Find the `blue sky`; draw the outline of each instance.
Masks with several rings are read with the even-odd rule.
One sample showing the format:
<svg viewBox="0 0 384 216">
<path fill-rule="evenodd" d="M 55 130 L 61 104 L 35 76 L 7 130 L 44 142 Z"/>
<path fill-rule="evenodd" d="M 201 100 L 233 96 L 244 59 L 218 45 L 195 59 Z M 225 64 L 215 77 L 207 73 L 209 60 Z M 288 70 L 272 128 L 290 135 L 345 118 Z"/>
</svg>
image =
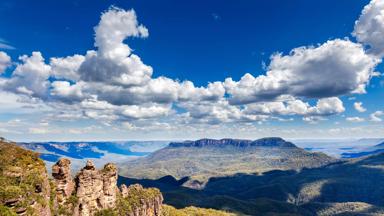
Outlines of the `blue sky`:
<svg viewBox="0 0 384 216">
<path fill-rule="evenodd" d="M 376 35 L 384 32 L 384 23 L 374 18 L 384 11 L 381 1 L 306 1 L 302 0 L 286 1 L 192 1 L 188 2 L 172 1 L 63 1 L 59 3 L 50 1 L 5 1 L 0 2 L 0 49 L 3 53 L 3 74 L 0 60 L 0 91 L 3 96 L 0 111 L 0 135 L 14 140 L 73 140 L 160 139 L 174 139 L 214 137 L 258 138 L 264 136 L 279 136 L 293 138 L 308 138 L 383 137 L 384 133 L 381 117 L 383 113 L 383 83 L 380 73 L 383 67 L 381 63 L 384 40 L 377 39 Z M 141 58 L 134 64 L 123 65 L 131 58 L 131 53 Z M 79 54 L 75 59 L 68 59 L 63 64 L 63 58 Z M 305 46 L 295 54 L 290 53 L 293 49 Z M 261 77 L 270 71 L 274 73 L 265 79 Z M 116 32 L 124 32 L 122 42 Z M 92 49 L 96 54 L 85 54 Z M 97 26 L 101 29 L 99 33 L 94 31 Z M 107 14 L 103 23 L 102 13 Z M 123 50 L 126 45 L 131 51 Z"/>
</svg>

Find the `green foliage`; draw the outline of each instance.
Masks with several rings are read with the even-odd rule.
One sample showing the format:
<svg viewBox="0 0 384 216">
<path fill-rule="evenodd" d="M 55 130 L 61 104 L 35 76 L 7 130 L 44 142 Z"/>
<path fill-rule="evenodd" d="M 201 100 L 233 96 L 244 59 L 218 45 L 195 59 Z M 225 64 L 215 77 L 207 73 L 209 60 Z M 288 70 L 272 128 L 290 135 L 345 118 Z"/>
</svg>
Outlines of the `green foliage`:
<svg viewBox="0 0 384 216">
<path fill-rule="evenodd" d="M 42 190 L 43 185 L 46 184 L 46 171 L 44 163 L 39 157 L 37 153 L 23 149 L 12 143 L 8 143 L 0 141 L 0 205 L 9 200 L 18 200 L 14 208 L 27 208 L 27 215 L 36 215 L 34 209 L 29 208 L 30 204 L 35 202 L 41 206 L 44 207 L 48 205 L 47 201 L 37 189 Z"/>
<path fill-rule="evenodd" d="M 177 209 L 171 206 L 167 205 L 163 205 L 162 214 L 162 216 L 208 216 L 206 215 L 213 216 L 234 216 L 235 214 L 225 212 L 212 209 L 199 208 L 195 207 L 192 206 L 181 209 Z"/>
<path fill-rule="evenodd" d="M 98 214 L 103 215 L 122 215 L 125 213 L 134 211 L 137 208 L 141 207 L 143 201 L 144 202 L 152 202 L 156 199 L 161 196 L 161 192 L 156 188 L 148 188 L 130 187 L 130 190 L 127 196 L 128 197 L 122 197 L 120 194 L 118 197 L 116 207 L 115 209 L 110 209 L 102 211 Z"/>
<path fill-rule="evenodd" d="M 119 216 L 119 215 L 115 209 L 105 209 L 103 210 L 102 210 L 96 213 L 95 216 Z"/>
<path fill-rule="evenodd" d="M 1 205 L 0 206 L 0 215 L 3 216 L 17 216 L 17 214 L 12 211 L 12 210 L 5 206 Z"/>
</svg>

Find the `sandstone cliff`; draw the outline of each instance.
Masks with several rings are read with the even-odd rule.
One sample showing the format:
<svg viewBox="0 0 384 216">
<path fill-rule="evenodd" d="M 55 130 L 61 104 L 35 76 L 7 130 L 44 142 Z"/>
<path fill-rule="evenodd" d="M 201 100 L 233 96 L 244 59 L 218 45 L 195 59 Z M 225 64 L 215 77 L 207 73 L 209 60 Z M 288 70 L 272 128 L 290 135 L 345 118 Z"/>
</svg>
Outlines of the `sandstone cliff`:
<svg viewBox="0 0 384 216">
<path fill-rule="evenodd" d="M 63 158 L 58 161 L 52 168 L 52 175 L 54 179 L 56 188 L 56 194 L 57 202 L 62 205 L 63 204 L 68 200 L 72 193 L 74 189 L 74 183 L 73 179 L 71 175 L 70 168 L 71 161 L 68 159 Z"/>
</svg>

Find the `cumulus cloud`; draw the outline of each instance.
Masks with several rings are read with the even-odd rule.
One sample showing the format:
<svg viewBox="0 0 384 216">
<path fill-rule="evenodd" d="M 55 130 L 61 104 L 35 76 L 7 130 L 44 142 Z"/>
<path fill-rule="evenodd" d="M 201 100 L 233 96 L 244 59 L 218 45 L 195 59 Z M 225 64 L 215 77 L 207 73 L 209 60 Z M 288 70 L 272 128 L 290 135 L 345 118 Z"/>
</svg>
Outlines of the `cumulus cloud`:
<svg viewBox="0 0 384 216">
<path fill-rule="evenodd" d="M 361 102 L 355 102 L 354 104 L 354 108 L 359 112 L 364 112 L 367 110 L 363 107 L 363 103 Z"/>
<path fill-rule="evenodd" d="M 86 53 L 85 60 L 81 65 L 79 71 L 82 80 L 86 81 L 101 82 L 126 86 L 143 84 L 149 80 L 153 71 L 151 67 L 144 64 L 139 57 L 131 52 L 131 48 L 123 42 L 127 37 L 148 37 L 148 29 L 138 23 L 135 11 L 133 10 L 126 11 L 118 8 L 112 7 L 106 12 L 102 14 L 100 22 L 95 28 L 95 46 L 99 49 L 96 51 L 90 51 Z"/>
<path fill-rule="evenodd" d="M 251 104 L 246 106 L 244 112 L 250 114 L 264 114 L 269 115 L 273 114 L 278 115 L 294 115 L 317 116 L 327 116 L 336 114 L 344 112 L 345 110 L 343 103 L 339 98 L 334 97 L 330 98 L 324 98 L 318 100 L 316 106 L 311 106 L 307 103 L 297 99 L 285 101 L 286 102 L 268 102 Z"/>
<path fill-rule="evenodd" d="M 23 63 L 17 65 L 16 69 L 14 70 L 11 78 L 2 84 L 2 88 L 9 91 L 26 95 L 33 97 L 40 98 L 46 98 L 48 93 L 49 82 L 47 79 L 49 78 L 52 66 L 45 64 L 43 56 L 40 52 L 33 52 L 31 56 L 24 55 L 19 58 Z"/>
<path fill-rule="evenodd" d="M 231 96 L 230 100 L 231 104 L 243 104 L 262 101 L 274 100 L 282 95 L 289 95 L 308 98 L 323 98 L 355 93 L 365 93 L 365 89 L 366 85 L 374 74 L 374 68 L 381 60 L 366 54 L 362 46 L 347 40 L 336 39 L 325 43 L 317 47 L 302 47 L 293 49 L 289 55 L 276 54 L 271 57 L 271 61 L 266 74 L 255 77 L 250 74 L 246 74 L 237 83 L 230 78 L 225 80 L 225 86 L 228 92 Z"/>
<path fill-rule="evenodd" d="M 131 106 L 126 106 L 122 107 L 122 109 L 121 114 L 125 117 L 129 118 L 130 119 L 141 119 L 152 118 L 161 116 L 165 116 L 171 112 L 171 107 L 169 106 L 154 105 L 150 106 L 138 106 L 135 105 Z"/>
<path fill-rule="evenodd" d="M 11 60 L 10 56 L 9 56 L 4 52 L 0 51 L 0 75 L 4 72 L 6 68 L 10 66 L 11 62 Z"/>
<path fill-rule="evenodd" d="M 69 102 L 76 102 L 81 101 L 84 97 L 82 90 L 82 88 L 84 84 L 83 82 L 78 82 L 74 84 L 71 85 L 71 83 L 67 81 L 55 81 L 51 83 L 52 88 L 51 91 L 51 95 L 58 97 L 60 99 L 66 100 Z"/>
<path fill-rule="evenodd" d="M 95 28 L 95 50 L 89 50 L 84 54 L 77 54 L 65 57 L 52 57 L 47 64 L 41 52 L 33 52 L 31 56 L 22 55 L 10 77 L 0 77 L 0 89 L 44 102 L 58 112 L 47 115 L 46 121 L 57 118 L 64 120 L 90 119 L 99 121 L 108 126 L 115 122 L 126 128 L 138 130 L 142 127 L 167 127 L 171 124 L 184 125 L 202 124 L 215 125 L 237 123 L 251 124 L 255 122 L 260 123 L 270 120 L 289 121 L 298 116 L 307 122 L 312 123 L 327 120 L 330 116 L 339 114 L 345 111 L 341 96 L 365 93 L 365 89 L 372 77 L 377 75 L 374 68 L 382 61 L 372 46 L 379 47 L 379 38 L 371 41 L 364 36 L 363 25 L 375 17 L 380 18 L 381 14 L 366 8 L 356 25 L 354 34 L 360 43 L 355 43 L 347 39 L 330 40 L 320 45 L 295 48 L 288 54 L 277 53 L 271 56 L 271 60 L 265 74 L 256 76 L 247 73 L 238 82 L 229 77 L 223 81 L 211 82 L 204 86 L 197 86 L 189 80 L 180 81 L 159 75 L 154 76 L 154 69 L 145 63 L 124 41 L 130 37 L 145 38 L 149 36 L 148 29 L 138 21 L 135 11 L 112 7 L 101 15 L 100 21 Z M 7 54 L 0 52 L 0 73 L 11 64 L 11 60 Z M 382 112 L 378 111 L 370 115 L 370 121 L 381 121 Z M 361 102 L 356 102 L 353 107 L 360 112 L 366 111 Z M 347 117 L 347 121 L 359 121 L 358 117 Z M 368 54 L 364 45 L 371 46 L 372 51 Z M 373 0 L 372 7 L 377 8 L 380 4 Z M 368 18 L 364 18 L 365 14 L 377 14 Z M 367 25 L 369 32 L 375 28 Z"/>
<path fill-rule="evenodd" d="M 230 122 L 240 120 L 243 116 L 240 109 L 235 106 L 231 106 L 228 101 L 223 99 L 213 103 L 209 101 L 200 101 L 198 102 L 192 101 L 180 103 L 179 106 L 186 110 L 187 112 L 185 116 L 187 118 L 187 122 L 192 123 L 202 123 L 217 124 L 225 122 Z"/>
<path fill-rule="evenodd" d="M 357 41 L 368 46 L 370 51 L 374 54 L 382 57 L 384 54 L 384 37 L 383 39 L 384 31 L 384 1 L 380 0 L 372 0 L 368 5 L 364 7 L 359 19 L 356 21 L 354 30 L 352 34 L 356 37 Z"/>
<path fill-rule="evenodd" d="M 381 122 L 382 120 L 381 116 L 384 116 L 384 112 L 382 111 L 377 111 L 371 114 L 370 115 L 370 121 L 375 122 Z"/>
<path fill-rule="evenodd" d="M 50 64 L 52 68 L 52 75 L 57 78 L 60 78 L 75 81 L 79 80 L 79 77 L 78 70 L 81 65 L 84 61 L 85 57 L 81 55 L 73 55 L 75 56 L 70 56 L 62 58 L 51 58 L 50 63 Z"/>
</svg>

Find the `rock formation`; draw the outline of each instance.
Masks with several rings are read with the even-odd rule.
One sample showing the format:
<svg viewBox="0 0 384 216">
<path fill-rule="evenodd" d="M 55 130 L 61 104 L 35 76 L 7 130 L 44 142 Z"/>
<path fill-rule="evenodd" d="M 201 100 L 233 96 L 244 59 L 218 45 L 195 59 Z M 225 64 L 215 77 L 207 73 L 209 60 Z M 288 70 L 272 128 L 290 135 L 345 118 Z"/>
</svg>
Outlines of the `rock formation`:
<svg viewBox="0 0 384 216">
<path fill-rule="evenodd" d="M 76 195 L 78 199 L 78 206 L 75 211 L 78 211 L 78 215 L 83 216 L 92 215 L 97 212 L 103 209 L 114 208 L 116 204 L 116 199 L 118 191 L 117 184 L 117 167 L 113 164 L 106 164 L 103 170 L 97 170 L 94 165 L 92 161 L 87 161 L 86 165 L 79 173 L 76 177 Z"/>
<path fill-rule="evenodd" d="M 64 204 L 68 199 L 71 195 L 74 189 L 74 183 L 73 179 L 71 175 L 70 168 L 71 161 L 69 159 L 61 158 L 52 168 L 52 175 L 54 179 L 56 187 L 56 196 L 58 204 Z"/>
</svg>

